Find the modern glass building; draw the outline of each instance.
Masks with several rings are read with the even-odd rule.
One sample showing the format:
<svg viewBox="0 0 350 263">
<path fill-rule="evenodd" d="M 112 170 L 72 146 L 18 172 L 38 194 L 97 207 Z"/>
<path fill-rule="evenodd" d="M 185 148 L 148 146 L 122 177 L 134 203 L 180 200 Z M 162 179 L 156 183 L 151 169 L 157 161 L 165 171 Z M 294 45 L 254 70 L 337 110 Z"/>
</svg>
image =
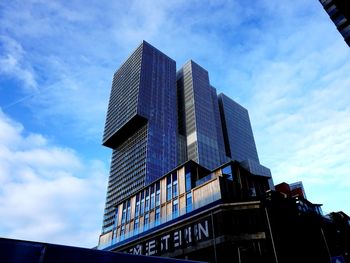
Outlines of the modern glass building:
<svg viewBox="0 0 350 263">
<path fill-rule="evenodd" d="M 189 160 L 135 193 L 126 198 L 116 206 L 115 224 L 112 230 L 100 236 L 98 249 L 124 251 L 120 248 L 141 238 L 147 238 L 148 235 L 161 229 L 166 229 L 192 216 L 202 212 L 205 207 L 211 207 L 231 201 L 239 202 L 241 206 L 243 201 L 254 201 L 266 191 L 270 189 L 268 181 L 270 177 L 262 175 L 255 175 L 250 173 L 242 166 L 238 162 L 230 161 L 211 171 L 199 165 L 191 160 Z M 161 255 L 159 244 L 149 251 L 149 246 L 142 249 L 139 253 L 144 253 L 150 255 Z M 187 239 L 196 239 L 197 230 L 193 229 L 192 237 L 188 236 Z M 191 249 L 198 250 L 200 246 L 195 248 L 194 242 Z M 164 249 L 162 254 L 166 255 L 168 249 Z M 187 238 L 184 234 L 178 241 Z M 179 249 L 185 247 L 179 246 Z"/>
<path fill-rule="evenodd" d="M 259 160 L 251 125 L 248 111 L 242 106 L 223 94 L 219 94 L 219 102 L 221 114 L 222 121 L 224 128 L 224 134 L 226 150 L 226 154 L 232 159 L 238 161 L 244 161 L 248 159 L 254 160 L 255 162 L 259 163 Z"/>
<path fill-rule="evenodd" d="M 232 159 L 242 163 L 242 166 L 254 175 L 264 175 L 271 179 L 271 174 L 269 169 L 260 165 L 247 110 L 224 95 L 217 96 L 216 89 L 210 84 L 208 71 L 191 60 L 176 72 L 176 62 L 144 40 L 114 74 L 107 114 L 103 140 L 103 145 L 113 149 L 103 222 L 102 235 L 109 233 L 116 225 L 115 213 L 118 205 L 123 200 L 158 179 L 171 170 L 189 160 L 193 160 L 206 169 L 212 170 Z M 273 188 L 272 179 L 269 187 Z"/>
<path fill-rule="evenodd" d="M 108 232 L 114 225 L 115 206 L 119 201 L 153 181 L 177 166 L 177 114 L 176 91 L 176 62 L 143 40 L 139 46 L 114 74 L 102 144 L 113 149 L 103 224 L 103 232 Z"/>
<path fill-rule="evenodd" d="M 103 140 L 103 145 L 113 149 L 102 232 L 96 249 L 150 256 L 159 256 L 198 260 L 209 262 L 225 262 L 229 259 L 235 262 L 299 262 L 303 256 L 305 262 L 329 262 L 330 256 L 340 255 L 344 250 L 337 245 L 349 242 L 333 242 L 336 246 L 325 246 L 326 232 L 320 224 L 320 205 L 309 203 L 298 185 L 287 185 L 291 195 L 275 192 L 270 170 L 260 164 L 248 112 L 245 108 L 223 94 L 217 96 L 216 89 L 210 84 L 208 72 L 190 59 L 177 73 L 175 61 L 144 41 L 139 46 L 114 74 Z M 332 230 L 328 236 L 337 232 Z M 307 244 L 313 244 L 312 249 Z"/>
<path fill-rule="evenodd" d="M 209 76 L 207 71 L 190 59 L 177 73 L 178 94 L 183 98 L 180 112 L 183 114 L 181 122 L 181 132 L 186 136 L 187 150 L 187 159 L 195 161 L 207 168 L 213 169 L 226 161 L 225 154 L 223 136 L 216 91 L 209 83 Z"/>
</svg>

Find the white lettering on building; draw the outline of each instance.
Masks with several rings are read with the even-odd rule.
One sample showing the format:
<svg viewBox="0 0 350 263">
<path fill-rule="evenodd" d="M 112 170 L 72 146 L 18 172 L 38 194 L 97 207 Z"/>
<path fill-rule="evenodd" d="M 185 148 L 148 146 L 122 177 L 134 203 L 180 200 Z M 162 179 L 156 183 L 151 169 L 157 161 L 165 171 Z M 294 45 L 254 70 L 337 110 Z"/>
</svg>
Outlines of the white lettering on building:
<svg viewBox="0 0 350 263">
<path fill-rule="evenodd" d="M 156 241 L 154 240 L 152 240 L 146 243 L 146 255 L 151 256 L 151 255 L 155 255 L 157 253 L 156 246 Z"/>
<path fill-rule="evenodd" d="M 161 251 L 168 251 L 169 249 L 169 242 L 170 234 L 168 234 L 166 235 L 161 238 Z"/>
<path fill-rule="evenodd" d="M 205 223 L 205 229 L 200 222 L 199 224 L 198 222 L 198 239 L 201 240 L 202 240 L 202 235 L 203 233 L 205 237 L 208 238 L 209 236 L 208 222 L 207 220 L 203 223 Z"/>
<path fill-rule="evenodd" d="M 150 256 L 153 255 L 157 255 L 170 252 L 175 249 L 180 248 L 188 247 L 194 242 L 200 242 L 204 240 L 209 239 L 211 235 L 210 232 L 209 223 L 208 219 L 198 222 L 191 225 L 174 231 L 164 235 L 160 237 L 159 236 L 146 242 L 137 245 L 127 250 L 126 252 L 137 255 L 146 255 Z M 160 250 L 158 249 L 160 244 Z"/>
<path fill-rule="evenodd" d="M 182 243 L 182 234 L 181 230 L 177 230 L 179 231 L 175 231 L 174 234 L 174 248 L 181 247 Z"/>
</svg>

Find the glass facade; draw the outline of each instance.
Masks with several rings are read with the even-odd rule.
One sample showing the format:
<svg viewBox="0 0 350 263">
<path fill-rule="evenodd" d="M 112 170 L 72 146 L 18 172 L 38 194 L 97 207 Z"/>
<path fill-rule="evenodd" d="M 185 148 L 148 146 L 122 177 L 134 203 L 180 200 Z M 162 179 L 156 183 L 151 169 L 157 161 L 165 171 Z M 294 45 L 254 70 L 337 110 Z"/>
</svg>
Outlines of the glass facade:
<svg viewBox="0 0 350 263">
<path fill-rule="evenodd" d="M 226 150 L 226 154 L 232 159 L 240 162 L 249 159 L 253 160 L 259 163 L 259 160 L 252 129 L 250 122 L 248 111 L 242 106 L 237 103 L 225 95 L 220 93 L 219 98 L 219 102 L 221 115 L 221 119 L 224 127 L 224 134 Z"/>
<path fill-rule="evenodd" d="M 103 139 L 103 144 L 113 150 L 103 224 L 103 233 L 109 231 L 114 222 L 114 215 L 115 205 L 125 198 L 161 176 L 178 165 L 176 149 L 178 145 L 176 86 L 176 62 L 170 58 L 144 41 L 114 74 Z M 141 203 L 146 201 L 146 208 L 154 205 L 154 192 L 152 196 L 147 195 L 146 200 L 142 199 Z"/>
<path fill-rule="evenodd" d="M 142 53 L 143 45 L 140 45 L 129 58 L 114 74 L 108 107 L 104 132 L 103 139 L 103 145 L 112 146 L 112 138 L 120 135 L 122 128 L 136 116 L 137 112 L 137 103 L 140 84 Z"/>
<path fill-rule="evenodd" d="M 187 149 L 187 158 L 191 159 L 208 168 L 213 169 L 224 162 L 225 155 L 224 152 L 224 146 L 216 92 L 214 88 L 210 86 L 208 72 L 190 59 L 177 73 L 178 96 L 184 99 L 178 99 L 182 102 L 178 110 L 184 115 L 180 121 L 180 131 L 186 135 Z"/>
<path fill-rule="evenodd" d="M 243 197 L 250 198 L 263 195 L 269 188 L 268 183 L 269 177 L 257 176 L 248 172 L 240 163 L 231 161 L 211 171 L 202 167 L 196 163 L 189 161 L 182 166 L 177 167 L 174 171 L 169 172 L 151 184 L 146 186 L 117 205 L 115 212 L 116 223 L 110 232 L 101 235 L 99 248 L 105 248 L 123 241 L 136 236 L 141 237 L 147 231 L 171 221 L 182 220 L 187 213 L 195 213 L 196 210 L 220 200 L 242 201 Z M 156 201 L 154 208 L 152 205 L 152 196 L 154 192 L 159 194 L 154 197 L 155 201 L 159 195 L 159 201 Z M 142 200 L 148 200 L 143 203 Z"/>
<path fill-rule="evenodd" d="M 212 170 L 232 159 L 239 161 L 252 160 L 259 164 L 256 148 L 247 110 L 224 95 L 217 96 L 216 89 L 210 85 L 208 72 L 190 59 L 177 73 L 175 61 L 144 41 L 130 56 L 114 74 L 107 114 L 103 139 L 103 145 L 113 149 L 103 222 L 102 234 L 112 231 L 116 224 L 116 215 L 115 210 L 118 205 L 132 195 L 154 182 L 174 168 L 187 160 L 193 160 L 205 168 Z M 188 212 L 192 210 L 192 196 L 189 192 L 196 183 L 190 172 L 186 170 L 183 179 L 185 183 L 186 195 L 182 200 L 180 194 L 180 180 L 177 174 L 168 174 L 164 183 L 165 191 L 162 198 L 159 183 L 138 193 L 135 203 L 126 203 L 118 210 L 124 225 L 123 232 L 129 232 L 127 224 L 133 212 L 138 216 L 144 216 L 132 224 L 137 228 L 141 225 L 150 225 L 161 216 L 160 203 L 163 197 L 168 201 L 176 199 L 172 204 L 173 216 L 181 215 L 181 202 L 187 204 Z M 249 163 L 248 167 L 255 171 L 261 167 Z"/>
<path fill-rule="evenodd" d="M 144 41 L 144 49 L 142 55 L 142 61 L 138 109 L 139 114 L 147 119 L 149 127 L 148 130 L 146 163 L 145 184 L 148 184 L 157 179 L 178 165 L 176 148 L 178 143 L 177 118 L 176 85 L 176 62 Z"/>
</svg>

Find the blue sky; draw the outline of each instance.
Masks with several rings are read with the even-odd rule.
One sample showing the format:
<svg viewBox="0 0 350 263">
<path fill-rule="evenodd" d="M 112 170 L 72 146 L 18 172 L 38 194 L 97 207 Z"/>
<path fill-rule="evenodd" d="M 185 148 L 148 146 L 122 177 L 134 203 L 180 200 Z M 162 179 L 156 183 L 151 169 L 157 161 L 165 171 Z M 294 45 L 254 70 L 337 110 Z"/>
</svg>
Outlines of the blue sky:
<svg viewBox="0 0 350 263">
<path fill-rule="evenodd" d="M 350 215 L 350 91 L 350 50 L 318 1 L 270 1 L 266 0 L 246 1 L 49 1 L 37 0 L 19 1 L 0 1 L 0 236 L 87 247 L 96 245 L 100 233 L 111 151 L 101 146 L 102 134 L 113 73 L 143 39 L 147 41 L 177 61 L 178 68 L 191 58 L 208 70 L 211 82 L 219 92 L 223 92 L 247 108 L 249 112 L 261 162 L 271 169 L 275 183 L 303 181 L 308 199 L 315 203 L 322 203 L 324 213 L 342 210 Z"/>
</svg>

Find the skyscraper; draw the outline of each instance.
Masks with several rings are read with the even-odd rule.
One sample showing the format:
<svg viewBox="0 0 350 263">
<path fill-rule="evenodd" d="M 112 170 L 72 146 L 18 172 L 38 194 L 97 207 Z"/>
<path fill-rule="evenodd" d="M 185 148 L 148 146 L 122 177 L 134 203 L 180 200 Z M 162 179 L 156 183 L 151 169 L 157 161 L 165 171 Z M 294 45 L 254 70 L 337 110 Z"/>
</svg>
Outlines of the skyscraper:
<svg viewBox="0 0 350 263">
<path fill-rule="evenodd" d="M 348 1 L 344 0 L 319 0 L 325 10 L 337 28 L 338 31 L 340 32 L 348 46 L 350 47 L 350 14 L 349 5 Z"/>
<path fill-rule="evenodd" d="M 228 159 L 241 162 L 242 166 L 251 173 L 257 175 L 261 175 L 269 177 L 269 185 L 270 189 L 274 189 L 273 181 L 270 169 L 260 164 L 250 120 L 248 110 L 222 93 L 218 95 L 220 113 L 223 130 L 226 154 Z"/>
<path fill-rule="evenodd" d="M 115 222 L 116 206 L 128 197 L 173 169 L 188 160 L 193 160 L 205 168 L 211 170 L 231 160 L 242 162 L 242 166 L 253 174 L 271 177 L 269 169 L 259 164 L 256 148 L 247 110 L 224 95 L 220 95 L 219 101 L 215 88 L 210 84 L 208 72 L 198 64 L 190 60 L 176 73 L 176 62 L 149 44 L 144 40 L 114 74 L 107 114 L 103 140 L 103 145 L 113 149 L 103 224 L 102 234 L 109 232 L 114 228 Z M 131 204 L 125 204 L 125 210 L 131 209 Z"/>
<path fill-rule="evenodd" d="M 193 160 L 209 169 L 213 169 L 225 162 L 224 145 L 219 109 L 216 91 L 209 83 L 209 76 L 207 71 L 190 59 L 177 73 L 178 94 L 184 98 L 181 111 L 184 117 L 183 130 L 186 137 L 187 147 L 187 158 Z"/>
<path fill-rule="evenodd" d="M 219 102 L 223 126 L 224 126 L 224 136 L 225 140 L 226 152 L 227 156 L 231 159 L 239 161 L 244 161 L 249 159 L 259 163 L 259 160 L 251 125 L 248 111 L 242 106 L 237 103 L 225 95 L 220 93 L 219 98 Z"/>
<path fill-rule="evenodd" d="M 127 196 L 133 193 L 170 170 L 177 165 L 177 115 L 176 92 L 176 62 L 143 40 L 141 44 L 114 74 L 107 114 L 103 140 L 103 145 L 113 149 L 103 224 L 103 232 L 109 231 L 113 227 L 114 219 L 115 204 Z"/>
<path fill-rule="evenodd" d="M 103 227 L 97 249 L 151 256 L 163 256 L 215 262 L 227 262 L 228 258 L 235 262 L 287 262 L 305 257 L 307 261 L 328 262 L 331 255 L 339 255 L 339 250 L 332 250 L 332 246 L 325 245 L 327 232 L 322 230 L 320 205 L 307 201 L 299 182 L 295 185 L 288 185 L 289 192 L 282 194 L 275 191 L 270 170 L 260 164 L 247 109 L 223 94 L 217 96 L 216 89 L 210 84 L 208 72 L 190 59 L 176 74 L 175 61 L 144 41 L 139 46 L 114 74 L 103 140 L 103 144 L 113 150 Z M 313 249 L 308 248 L 307 244 L 313 244 Z"/>
</svg>

